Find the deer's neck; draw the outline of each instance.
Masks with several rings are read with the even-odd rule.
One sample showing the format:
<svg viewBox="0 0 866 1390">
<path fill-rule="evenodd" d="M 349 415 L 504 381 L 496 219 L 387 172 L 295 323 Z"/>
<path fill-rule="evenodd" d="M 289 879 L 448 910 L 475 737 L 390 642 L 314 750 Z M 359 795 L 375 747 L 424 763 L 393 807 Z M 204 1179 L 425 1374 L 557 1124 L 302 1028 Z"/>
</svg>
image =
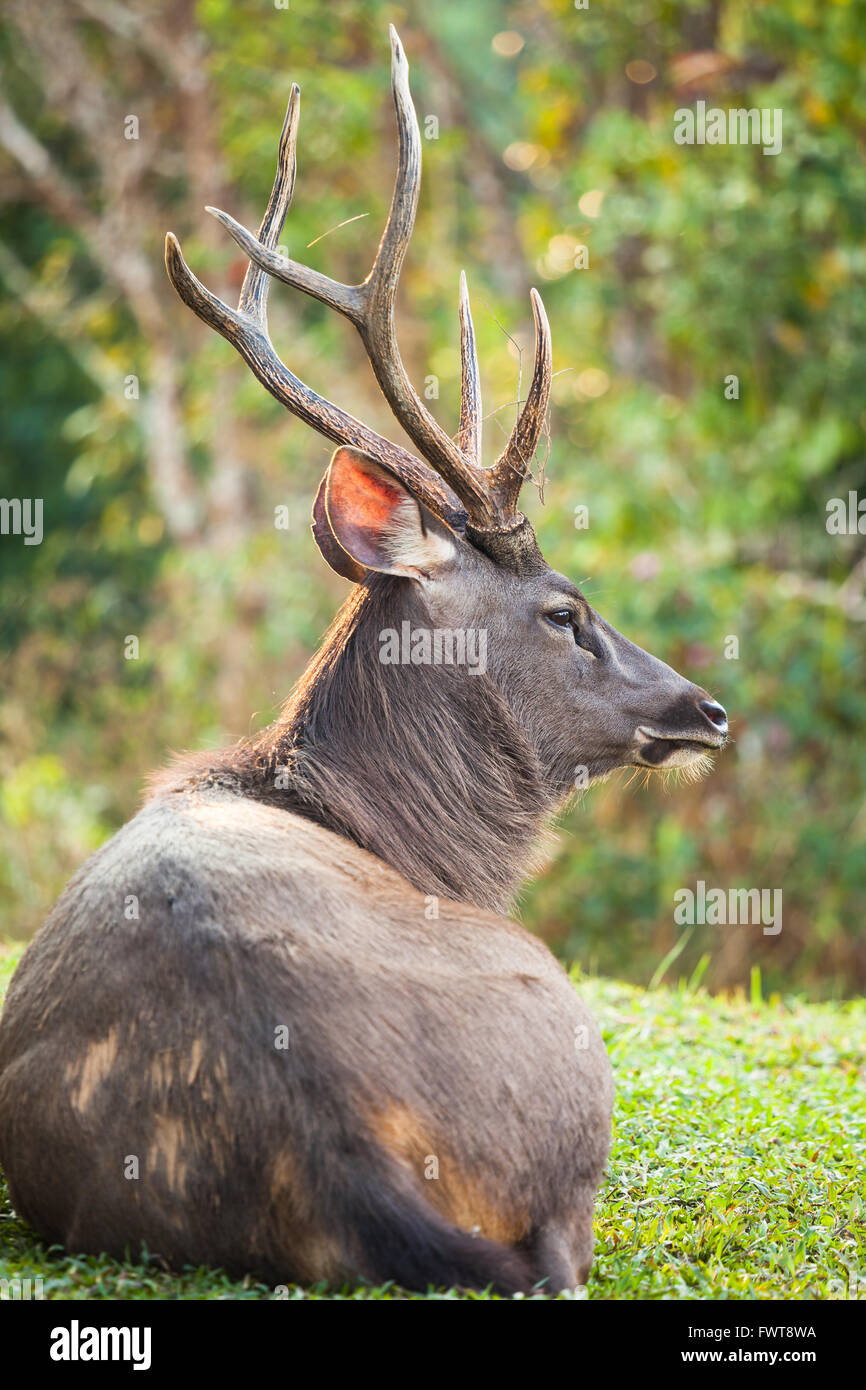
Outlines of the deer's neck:
<svg viewBox="0 0 866 1390">
<path fill-rule="evenodd" d="M 350 598 L 276 723 L 236 753 L 244 791 L 310 817 L 386 861 L 423 892 L 506 911 L 520 882 L 532 868 L 538 834 L 552 806 L 536 755 L 488 674 L 471 674 L 467 665 L 382 664 L 380 634 L 408 619 L 415 629 L 425 617 L 406 582 L 377 576 Z"/>
</svg>

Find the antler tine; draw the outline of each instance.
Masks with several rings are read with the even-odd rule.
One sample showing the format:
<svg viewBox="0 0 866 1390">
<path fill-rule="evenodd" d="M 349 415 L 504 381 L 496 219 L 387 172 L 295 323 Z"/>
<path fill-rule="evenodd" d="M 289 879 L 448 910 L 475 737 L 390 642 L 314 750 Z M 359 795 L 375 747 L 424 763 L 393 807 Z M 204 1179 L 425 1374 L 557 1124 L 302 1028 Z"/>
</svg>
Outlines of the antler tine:
<svg viewBox="0 0 866 1390">
<path fill-rule="evenodd" d="M 364 312 L 358 327 L 377 379 L 397 419 L 423 454 L 461 497 L 470 516 L 489 522 L 493 519 L 485 472 L 476 465 L 476 456 L 466 455 L 458 440 L 456 444 L 421 403 L 406 373 L 399 350 L 394 321 L 394 303 L 400 274 L 414 225 L 421 182 L 421 138 L 409 84 L 409 67 L 399 36 L 391 24 L 392 86 L 398 129 L 398 164 L 388 217 L 372 269 L 360 288 L 364 299 Z"/>
<path fill-rule="evenodd" d="M 521 487 L 528 471 L 544 425 L 548 407 L 552 380 L 552 349 L 549 323 L 540 295 L 532 288 L 531 297 L 535 327 L 535 358 L 532 382 L 525 402 L 502 454 L 490 471 L 491 486 L 497 493 L 507 511 L 515 508 Z"/>
<path fill-rule="evenodd" d="M 267 269 L 252 261 L 245 275 L 237 310 L 225 304 L 199 281 L 186 264 L 176 237 L 170 233 L 166 237 L 165 258 L 168 275 L 180 297 L 196 315 L 230 342 L 270 393 L 300 419 L 336 443 L 351 446 L 397 471 L 427 507 L 447 520 L 458 518 L 462 509 L 458 498 L 428 467 L 403 448 L 395 445 L 306 386 L 281 362 L 268 336 L 266 311 L 269 280 Z M 256 245 L 272 256 L 292 199 L 296 166 L 295 150 L 300 108 L 300 89 L 293 84 L 280 141 L 277 173 Z M 349 296 L 339 293 L 347 289 L 310 270 L 305 272 L 310 279 L 309 290 L 345 312 Z"/>
<path fill-rule="evenodd" d="M 396 29 L 389 25 L 392 56 L 391 67 L 391 85 L 398 130 L 398 162 L 390 207 L 372 268 L 362 286 L 367 305 L 392 309 L 400 274 L 414 226 L 421 184 L 421 137 L 410 89 L 408 62 Z"/>
<path fill-rule="evenodd" d="M 289 258 L 281 256 L 220 209 L 207 209 L 229 232 L 252 262 L 275 278 L 306 293 L 342 313 L 354 324 L 362 339 L 374 373 L 395 416 L 425 458 L 463 502 L 469 515 L 485 526 L 497 525 L 496 504 L 488 489 L 486 472 L 448 435 L 422 403 L 409 380 L 399 352 L 394 321 L 394 303 L 401 270 L 414 224 L 421 179 L 421 137 L 409 87 L 407 58 L 395 29 L 390 26 L 392 57 L 391 81 L 398 128 L 398 165 L 390 208 L 372 269 L 361 285 L 351 286 L 333 280 Z"/>
<path fill-rule="evenodd" d="M 276 248 L 293 196 L 296 174 L 296 148 L 300 111 L 300 86 L 293 82 L 279 142 L 277 171 L 267 207 L 258 232 L 258 240 L 270 249 Z M 250 261 L 245 275 L 238 304 L 238 312 L 247 314 L 265 328 L 267 324 L 267 301 L 271 278 L 258 266 Z"/>
<path fill-rule="evenodd" d="M 296 146 L 300 112 L 300 88 L 293 84 L 279 143 L 277 172 L 267 208 L 257 238 L 222 210 L 209 206 L 204 209 L 226 228 L 249 257 L 250 263 L 245 278 L 238 307 L 262 324 L 266 322 L 266 304 L 270 277 L 286 279 L 278 270 L 289 265 L 295 274 L 289 282 L 326 304 L 356 321 L 361 308 L 357 287 L 347 286 L 279 254 L 275 249 L 293 196 L 296 173 Z"/>
<path fill-rule="evenodd" d="M 480 382 L 475 337 L 465 272 L 460 273 L 459 310 L 461 353 L 461 395 L 460 416 L 457 443 L 462 453 L 478 465 L 481 461 L 482 417 Z"/>
</svg>

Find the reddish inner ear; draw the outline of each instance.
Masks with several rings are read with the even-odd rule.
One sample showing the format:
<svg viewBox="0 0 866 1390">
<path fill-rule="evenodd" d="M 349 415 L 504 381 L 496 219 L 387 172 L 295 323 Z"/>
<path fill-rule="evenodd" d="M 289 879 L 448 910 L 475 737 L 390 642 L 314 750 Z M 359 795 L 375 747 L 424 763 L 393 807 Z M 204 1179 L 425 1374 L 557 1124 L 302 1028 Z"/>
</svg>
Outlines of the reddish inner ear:
<svg viewBox="0 0 866 1390">
<path fill-rule="evenodd" d="M 386 546 L 387 537 L 395 522 L 397 513 L 410 497 L 403 487 L 376 465 L 346 449 L 340 449 L 335 454 L 330 466 L 326 494 L 326 509 L 331 528 L 340 545 L 357 561 L 368 568 L 389 571 L 394 569 L 394 561 Z"/>
<path fill-rule="evenodd" d="M 405 494 L 396 486 L 390 484 L 383 478 L 376 478 L 365 471 L 354 470 L 349 478 L 342 469 L 338 476 L 333 476 L 328 498 L 330 514 L 333 520 L 336 515 L 345 516 L 359 529 L 380 533 L 388 526 L 395 511 L 405 499 Z"/>
</svg>

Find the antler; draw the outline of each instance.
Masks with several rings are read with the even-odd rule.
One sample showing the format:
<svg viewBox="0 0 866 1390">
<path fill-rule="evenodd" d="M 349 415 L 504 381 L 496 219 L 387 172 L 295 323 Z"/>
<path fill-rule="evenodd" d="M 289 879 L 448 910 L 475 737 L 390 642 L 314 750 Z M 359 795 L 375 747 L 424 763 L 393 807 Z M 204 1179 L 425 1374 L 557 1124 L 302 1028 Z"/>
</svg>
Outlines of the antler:
<svg viewBox="0 0 866 1390">
<path fill-rule="evenodd" d="M 509 531 L 522 521 L 516 503 L 543 425 L 550 391 L 551 355 L 549 329 L 540 297 L 532 290 L 536 332 L 535 368 L 529 394 L 504 452 L 491 470 L 480 465 L 481 405 L 477 357 L 465 275 L 460 280 L 461 386 L 460 422 L 456 441 L 449 437 L 421 401 L 408 378 L 399 352 L 394 321 L 394 304 L 400 273 L 414 225 L 421 178 L 421 139 L 409 88 L 407 60 L 395 29 L 391 25 L 392 83 L 399 137 L 398 168 L 388 217 L 371 271 L 361 285 L 345 285 L 278 253 L 275 249 L 293 194 L 300 91 L 293 85 L 280 142 L 278 168 L 265 217 L 256 237 L 219 208 L 206 209 L 227 229 L 250 259 L 237 310 L 230 309 L 203 287 L 184 262 L 177 240 L 169 233 L 165 246 L 168 275 L 184 302 L 236 347 L 263 385 L 291 411 L 331 440 L 358 448 L 401 476 L 416 496 L 441 517 L 454 521 L 462 503 L 469 521 L 480 531 Z M 281 280 L 345 315 L 359 332 L 377 380 L 395 416 L 422 455 L 426 464 L 365 426 L 299 381 L 279 359 L 268 336 L 266 309 L 269 277 Z"/>
</svg>

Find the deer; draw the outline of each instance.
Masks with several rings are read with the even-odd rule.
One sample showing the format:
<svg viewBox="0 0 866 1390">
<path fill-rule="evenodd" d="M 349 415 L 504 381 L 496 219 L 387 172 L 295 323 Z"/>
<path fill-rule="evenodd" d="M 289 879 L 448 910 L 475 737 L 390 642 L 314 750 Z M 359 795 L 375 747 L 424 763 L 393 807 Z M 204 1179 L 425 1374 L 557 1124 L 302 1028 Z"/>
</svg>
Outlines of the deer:
<svg viewBox="0 0 866 1390">
<path fill-rule="evenodd" d="M 548 567 L 518 500 L 545 427 L 552 377 L 551 334 L 540 296 L 532 290 L 536 349 L 530 385 L 500 457 L 483 464 L 479 370 L 465 274 L 459 284 L 461 395 L 457 435 L 449 436 L 412 387 L 398 349 L 393 304 L 419 201 L 421 146 L 402 43 L 391 28 L 391 85 L 398 131 L 397 173 L 390 208 L 371 271 L 361 285 L 339 283 L 276 250 L 294 188 L 300 91 L 292 86 L 271 195 L 257 236 L 218 209 L 210 209 L 249 259 L 236 310 L 214 297 L 188 268 L 174 235 L 166 237 L 166 272 L 183 302 L 238 351 L 261 384 L 294 415 L 337 445 L 313 505 L 313 534 L 324 560 L 354 587 L 274 724 L 223 751 L 182 755 L 154 779 L 141 809 L 76 874 L 24 954 L 10 986 L 0 1029 L 0 1158 L 15 1209 L 47 1242 L 121 1258 L 145 1250 L 174 1268 L 207 1265 L 285 1285 L 390 1280 L 411 1291 L 436 1287 L 554 1295 L 585 1284 L 592 1264 L 594 1207 L 610 1149 L 614 1078 L 600 1032 L 564 968 L 542 941 L 509 917 L 517 890 L 534 865 L 539 837 L 571 797 L 578 765 L 596 782 L 620 768 L 705 770 L 727 738 L 727 715 L 715 698 L 615 631 L 568 578 Z M 310 295 L 354 324 L 387 404 L 418 453 L 391 442 L 303 384 L 278 357 L 267 330 L 268 287 L 274 279 Z M 382 633 L 485 632 L 485 661 L 382 660 Z"/>
</svg>

